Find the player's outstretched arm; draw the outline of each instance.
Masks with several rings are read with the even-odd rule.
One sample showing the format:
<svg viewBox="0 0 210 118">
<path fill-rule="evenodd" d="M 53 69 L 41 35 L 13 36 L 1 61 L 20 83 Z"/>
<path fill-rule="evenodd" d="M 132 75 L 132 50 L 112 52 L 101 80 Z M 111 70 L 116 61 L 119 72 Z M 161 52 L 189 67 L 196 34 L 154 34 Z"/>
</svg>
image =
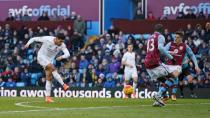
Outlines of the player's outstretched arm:
<svg viewBox="0 0 210 118">
<path fill-rule="evenodd" d="M 165 55 L 170 59 L 172 60 L 173 58 L 173 56 L 166 50 L 164 46 L 165 42 L 165 40 L 164 36 L 160 35 L 158 38 L 158 49 L 161 53 L 161 54 Z"/>
<path fill-rule="evenodd" d="M 196 59 L 195 55 L 191 49 L 187 44 L 186 47 L 186 51 L 190 58 L 193 62 L 195 66 L 196 73 L 199 74 L 200 73 L 200 69 L 198 65 L 197 59 Z"/>
<path fill-rule="evenodd" d="M 170 42 L 165 46 L 165 50 L 168 51 L 169 51 L 171 44 L 171 42 Z"/>
<path fill-rule="evenodd" d="M 44 42 L 44 39 L 41 37 L 34 37 L 30 39 L 24 47 L 24 49 L 27 49 L 30 45 L 31 44 L 34 42 Z"/>
</svg>

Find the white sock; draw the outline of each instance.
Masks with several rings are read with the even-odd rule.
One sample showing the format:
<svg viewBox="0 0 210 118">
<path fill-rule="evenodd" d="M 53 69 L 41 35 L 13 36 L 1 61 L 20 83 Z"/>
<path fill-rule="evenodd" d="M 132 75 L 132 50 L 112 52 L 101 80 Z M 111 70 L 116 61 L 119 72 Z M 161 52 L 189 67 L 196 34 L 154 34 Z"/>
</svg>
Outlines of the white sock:
<svg viewBox="0 0 210 118">
<path fill-rule="evenodd" d="M 133 82 L 133 86 L 134 92 L 136 91 L 137 83 Z"/>
<path fill-rule="evenodd" d="M 51 91 L 52 85 L 52 81 L 46 80 L 46 86 L 45 84 L 46 92 L 46 96 L 51 96 Z"/>
<path fill-rule="evenodd" d="M 64 84 L 64 83 L 61 77 L 58 73 L 56 69 L 55 71 L 52 72 L 53 77 L 62 85 Z"/>
</svg>

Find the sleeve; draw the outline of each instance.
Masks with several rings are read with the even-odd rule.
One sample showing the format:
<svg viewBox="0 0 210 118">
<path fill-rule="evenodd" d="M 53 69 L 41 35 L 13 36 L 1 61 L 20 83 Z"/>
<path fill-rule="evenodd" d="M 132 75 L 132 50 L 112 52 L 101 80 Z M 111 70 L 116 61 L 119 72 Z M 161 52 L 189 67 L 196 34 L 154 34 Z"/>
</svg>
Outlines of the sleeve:
<svg viewBox="0 0 210 118">
<path fill-rule="evenodd" d="M 164 36 L 160 35 L 158 38 L 158 49 L 162 54 L 166 55 L 169 59 L 173 59 L 172 55 L 166 50 L 164 46 L 165 40 Z"/>
<path fill-rule="evenodd" d="M 62 58 L 66 58 L 70 57 L 70 54 L 68 50 L 65 45 L 63 47 L 62 45 L 62 50 L 64 54 L 63 53 Z"/>
<path fill-rule="evenodd" d="M 171 44 L 171 42 L 170 42 L 165 46 L 165 50 L 168 51 L 169 51 Z"/>
<path fill-rule="evenodd" d="M 196 58 L 195 55 L 191 49 L 187 44 L 186 46 L 186 52 L 189 56 L 193 62 L 196 68 L 197 66 L 198 68 L 198 63 Z"/>
<path fill-rule="evenodd" d="M 46 42 L 46 39 L 42 37 L 33 37 L 35 38 L 31 38 L 27 43 L 27 45 L 29 45 L 33 43 L 34 42 L 43 42 L 41 43 Z"/>
</svg>

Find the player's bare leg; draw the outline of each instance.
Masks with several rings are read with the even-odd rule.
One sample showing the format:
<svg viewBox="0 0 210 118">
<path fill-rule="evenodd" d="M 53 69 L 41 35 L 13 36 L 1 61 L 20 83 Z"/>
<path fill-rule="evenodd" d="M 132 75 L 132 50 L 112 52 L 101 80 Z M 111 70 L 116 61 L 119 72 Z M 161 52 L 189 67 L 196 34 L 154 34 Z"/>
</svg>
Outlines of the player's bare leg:
<svg viewBox="0 0 210 118">
<path fill-rule="evenodd" d="M 48 67 L 45 68 L 46 80 L 46 84 L 45 89 L 46 87 L 46 95 L 45 102 L 50 103 L 54 102 L 51 97 L 52 83 L 52 74 Z"/>
</svg>

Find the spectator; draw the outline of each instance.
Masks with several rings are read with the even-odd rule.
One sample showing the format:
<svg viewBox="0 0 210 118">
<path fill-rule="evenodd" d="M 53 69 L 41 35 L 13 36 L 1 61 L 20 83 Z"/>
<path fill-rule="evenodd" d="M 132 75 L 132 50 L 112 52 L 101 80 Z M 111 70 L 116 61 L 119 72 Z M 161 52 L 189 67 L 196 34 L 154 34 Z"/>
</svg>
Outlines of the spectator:
<svg viewBox="0 0 210 118">
<path fill-rule="evenodd" d="M 80 87 L 81 81 L 82 80 L 81 75 L 76 69 L 73 69 L 72 73 L 73 79 L 74 79 L 76 83 L 76 87 Z"/>
<path fill-rule="evenodd" d="M 77 15 L 77 18 L 74 22 L 74 26 L 73 24 L 74 28 L 73 26 L 74 32 L 72 38 L 73 47 L 74 46 L 76 47 L 73 49 L 80 48 L 80 49 L 84 46 L 84 42 L 83 39 L 85 34 L 86 28 L 85 22 L 84 21 L 80 15 Z"/>
<path fill-rule="evenodd" d="M 179 12 L 177 17 L 175 18 L 178 19 L 184 19 L 184 13 L 183 12 Z"/>
<path fill-rule="evenodd" d="M 133 19 L 135 20 L 138 19 L 143 20 L 144 18 L 145 20 L 144 15 L 140 9 L 138 9 L 135 14 Z"/>
<path fill-rule="evenodd" d="M 32 20 L 31 17 L 31 15 L 30 17 L 26 11 L 22 17 L 21 16 L 21 21 L 31 21 Z"/>
<path fill-rule="evenodd" d="M 196 15 L 194 14 L 192 9 L 190 9 L 189 8 L 188 13 L 185 17 L 187 19 L 196 19 Z"/>
<path fill-rule="evenodd" d="M 114 43 L 112 43 L 112 40 L 108 40 L 108 42 L 106 46 L 107 51 L 109 52 L 113 50 L 114 48 Z M 110 35 L 108 34 L 105 36 L 110 37 Z"/>
<path fill-rule="evenodd" d="M 36 20 L 41 21 L 49 21 L 50 20 L 48 16 L 48 13 L 47 12 L 43 12 L 41 16 Z"/>
<path fill-rule="evenodd" d="M 26 69 L 25 67 L 23 72 L 21 72 L 20 76 L 21 82 L 24 82 L 25 86 L 31 85 L 30 84 L 31 74 L 29 73 L 27 67 Z"/>
<path fill-rule="evenodd" d="M 60 17 L 59 17 L 57 12 L 54 12 L 54 16 L 53 14 L 51 18 L 50 17 L 51 21 L 60 21 L 61 20 Z"/>
<path fill-rule="evenodd" d="M 104 88 L 115 88 L 116 87 L 115 82 L 112 78 L 111 75 L 109 78 L 109 76 L 105 78 L 107 78 L 107 80 L 104 84 Z"/>
<path fill-rule="evenodd" d="M 109 73 L 114 73 L 118 72 L 121 64 L 120 63 L 114 56 L 112 59 L 112 61 L 109 65 Z"/>
<path fill-rule="evenodd" d="M 95 82 L 95 87 L 103 88 L 103 81 L 100 77 L 97 82 L 96 84 Z"/>
<path fill-rule="evenodd" d="M 164 33 L 163 34 L 167 43 L 173 41 L 173 38 L 171 33 L 169 33 L 168 29 L 164 29 Z"/>
<path fill-rule="evenodd" d="M 164 14 L 158 19 L 161 20 L 168 20 L 168 14 Z"/>
<path fill-rule="evenodd" d="M 75 11 L 72 11 L 70 16 L 65 20 L 69 20 L 74 21 L 77 19 L 77 15 Z"/>
<path fill-rule="evenodd" d="M 42 77 L 41 79 L 40 77 L 37 84 L 39 84 L 37 85 L 41 87 L 45 87 L 46 82 L 46 78 Z"/>
<path fill-rule="evenodd" d="M 81 55 L 79 65 L 79 72 L 82 74 L 84 74 L 84 72 L 87 68 L 89 64 L 88 60 L 86 59 L 85 55 Z"/>
<path fill-rule="evenodd" d="M 205 20 L 206 18 L 204 14 L 203 15 L 203 11 L 201 11 L 198 15 L 197 19 L 201 20 Z"/>
<path fill-rule="evenodd" d="M 9 78 L 5 85 L 5 87 L 15 87 L 16 85 L 16 83 L 11 79 L 13 78 Z"/>
<path fill-rule="evenodd" d="M 189 25 L 188 23 L 187 28 L 185 32 L 185 36 L 187 37 L 191 36 L 194 30 L 193 29 L 190 23 Z"/>
<path fill-rule="evenodd" d="M 153 12 L 149 11 L 151 12 L 148 13 L 147 20 L 155 20 L 155 16 L 154 18 Z"/>
<path fill-rule="evenodd" d="M 11 13 L 9 13 L 9 15 L 6 19 L 6 21 L 15 21 L 15 18 L 13 14 Z"/>
<path fill-rule="evenodd" d="M 117 29 L 116 29 L 112 24 L 108 30 L 108 34 L 111 36 L 108 38 L 113 39 L 117 33 L 118 34 L 119 34 L 119 30 Z M 107 35 L 107 34 L 106 33 L 106 35 Z"/>
<path fill-rule="evenodd" d="M 205 26 L 205 41 L 207 44 L 210 38 L 210 22 L 207 22 Z"/>
<path fill-rule="evenodd" d="M 93 87 L 93 83 L 95 78 L 94 79 L 93 70 L 93 66 L 94 65 L 90 64 L 89 63 L 88 68 L 86 71 L 85 78 L 86 84 L 87 82 L 88 87 Z"/>
</svg>

